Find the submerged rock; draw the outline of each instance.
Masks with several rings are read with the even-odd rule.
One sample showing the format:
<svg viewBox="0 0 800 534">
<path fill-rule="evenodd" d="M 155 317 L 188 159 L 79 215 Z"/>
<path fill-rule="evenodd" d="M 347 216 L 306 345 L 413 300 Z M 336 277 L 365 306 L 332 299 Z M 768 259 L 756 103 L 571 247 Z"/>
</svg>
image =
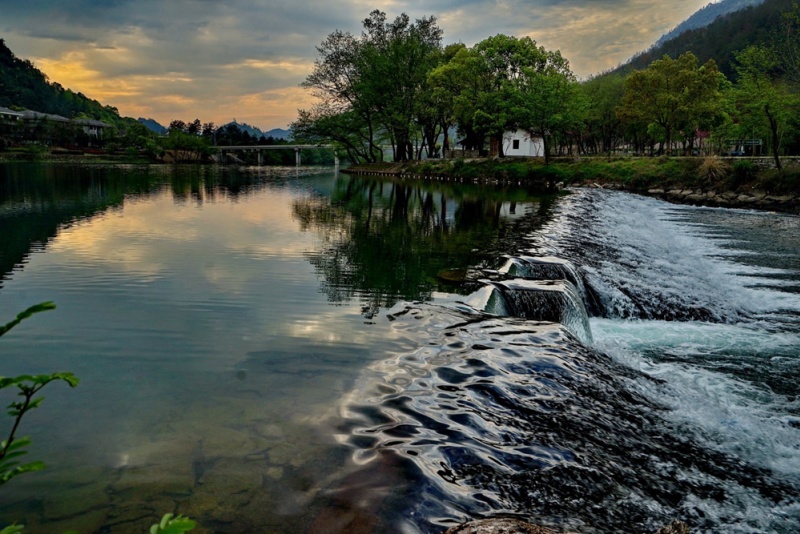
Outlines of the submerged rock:
<svg viewBox="0 0 800 534">
<path fill-rule="evenodd" d="M 556 531 L 547 528 L 510 518 L 493 518 L 481 520 L 471 521 L 449 529 L 443 534 L 556 534 Z"/>
<path fill-rule="evenodd" d="M 557 534 L 557 532 L 549 528 L 535 525 L 511 518 L 493 518 L 466 522 L 466 523 L 453 527 L 444 532 L 444 534 Z M 658 530 L 655 534 L 689 534 L 690 531 L 687 525 L 681 521 L 675 520 L 670 524 L 665 526 Z"/>
</svg>

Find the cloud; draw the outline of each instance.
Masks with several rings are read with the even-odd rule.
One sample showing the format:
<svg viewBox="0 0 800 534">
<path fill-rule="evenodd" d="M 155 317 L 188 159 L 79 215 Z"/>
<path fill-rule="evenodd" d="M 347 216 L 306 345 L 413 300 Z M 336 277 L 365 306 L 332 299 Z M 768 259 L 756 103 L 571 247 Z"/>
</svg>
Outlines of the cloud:
<svg viewBox="0 0 800 534">
<path fill-rule="evenodd" d="M 470 45 L 497 33 L 528 35 L 548 49 L 560 49 L 578 75 L 584 77 L 614 66 L 645 48 L 708 1 L 704 0 L 676 0 L 667 8 L 653 0 L 435 0 L 426 2 L 397 0 L 309 0 L 305 2 L 282 0 L 45 0 L 34 2 L 0 1 L 0 36 L 19 57 L 30 59 L 56 82 L 118 108 L 123 115 L 154 117 L 164 124 L 176 118 L 224 123 L 235 117 L 265 128 L 283 127 L 296 117 L 296 105 L 307 106 L 312 101 L 297 88 L 312 68 L 317 46 L 335 28 L 359 34 L 362 20 L 375 8 L 384 10 L 391 18 L 404 11 L 413 18 L 435 15 L 444 31 L 445 43 L 462 42 Z"/>
</svg>

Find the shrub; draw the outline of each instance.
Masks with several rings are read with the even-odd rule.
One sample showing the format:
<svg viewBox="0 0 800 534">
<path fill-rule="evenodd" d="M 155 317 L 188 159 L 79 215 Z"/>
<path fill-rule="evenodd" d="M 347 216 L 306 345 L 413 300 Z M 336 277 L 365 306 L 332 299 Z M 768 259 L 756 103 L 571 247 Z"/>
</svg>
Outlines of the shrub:
<svg viewBox="0 0 800 534">
<path fill-rule="evenodd" d="M 779 170 L 772 169 L 763 173 L 758 187 L 763 189 L 768 192 L 774 194 L 796 194 L 800 185 L 800 170 L 795 168 Z"/>
<path fill-rule="evenodd" d="M 750 160 L 737 160 L 733 165 L 732 174 L 730 178 L 730 186 L 735 187 L 756 180 L 758 170 L 755 164 Z"/>
<path fill-rule="evenodd" d="M 700 176 L 704 178 L 709 182 L 716 182 L 722 179 L 730 173 L 731 167 L 728 162 L 716 155 L 712 155 L 704 158 L 698 169 Z"/>
</svg>

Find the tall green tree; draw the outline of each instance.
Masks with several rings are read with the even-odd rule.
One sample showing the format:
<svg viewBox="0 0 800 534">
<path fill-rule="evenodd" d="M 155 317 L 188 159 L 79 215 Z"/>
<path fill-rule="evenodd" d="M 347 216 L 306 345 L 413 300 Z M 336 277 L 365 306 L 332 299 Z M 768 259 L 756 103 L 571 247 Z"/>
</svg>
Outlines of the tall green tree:
<svg viewBox="0 0 800 534">
<path fill-rule="evenodd" d="M 499 34 L 477 43 L 474 48 L 475 52 L 482 61 L 480 71 L 485 80 L 483 92 L 478 97 L 478 107 L 474 116 L 474 126 L 477 131 L 489 136 L 498 147 L 498 155 L 502 157 L 502 137 L 505 132 L 519 127 L 524 118 L 520 107 L 522 96 L 520 92 L 523 87 L 527 87 L 532 77 L 546 69 L 550 58 L 543 47 L 538 47 L 535 41 L 528 37 L 520 38 Z"/>
<path fill-rule="evenodd" d="M 475 130 L 474 119 L 482 94 L 490 90 L 489 81 L 482 58 L 473 50 L 460 43 L 445 48 L 443 62 L 429 74 L 429 80 L 436 100 L 443 103 L 441 119 L 448 129 L 452 124 L 456 126 L 465 148 L 469 150 L 480 150 L 483 145 L 483 137 Z"/>
<path fill-rule="evenodd" d="M 696 56 L 689 51 L 675 60 L 666 55 L 660 60 L 654 61 L 646 69 L 634 72 L 625 80 L 622 104 L 618 112 L 621 119 L 629 123 L 653 124 L 663 132 L 664 141 L 661 152 L 665 146 L 670 150 L 675 136 L 682 133 L 685 139 L 690 139 L 696 129 L 711 122 L 720 109 L 722 95 L 720 89 L 724 79 L 712 59 L 700 66 Z"/>
<path fill-rule="evenodd" d="M 770 138 L 770 147 L 776 168 L 782 169 L 780 156 L 783 137 L 799 103 L 797 96 L 790 91 L 788 86 L 779 76 L 780 61 L 774 49 L 762 46 L 751 46 L 736 54 L 735 67 L 739 77 L 734 90 L 736 105 L 742 121 L 746 121 L 754 127 L 766 124 Z"/>
<path fill-rule="evenodd" d="M 383 157 L 379 144 L 384 135 L 392 145 L 396 161 L 414 158 L 412 139 L 417 128 L 435 128 L 438 122 L 419 117 L 418 101 L 432 89 L 427 84 L 428 73 L 441 61 L 441 44 L 442 32 L 433 16 L 413 21 L 404 13 L 389 22 L 383 11 L 375 10 L 363 22 L 363 30 L 360 38 L 338 30 L 329 35 L 317 49 L 320 55 L 312 72 L 301 85 L 312 90 L 313 94 L 321 100 L 315 109 L 300 111 L 301 120 L 297 125 L 301 131 L 330 135 L 343 133 L 340 128 L 331 128 L 337 115 L 347 113 L 347 123 L 358 126 L 363 132 L 355 136 L 329 138 L 346 148 L 368 161 L 377 161 Z M 356 149 L 351 145 L 360 139 L 366 140 L 366 147 Z M 325 121 L 327 128 L 314 128 L 311 123 L 317 120 Z M 436 136 L 428 130 L 427 136 L 432 139 Z"/>
<path fill-rule="evenodd" d="M 587 107 L 587 102 L 580 90 L 576 78 L 570 69 L 568 61 L 562 57 L 559 51 L 550 52 L 540 48 L 544 61 L 539 61 L 532 66 L 523 66 L 518 77 L 514 78 L 511 84 L 514 106 L 511 111 L 513 125 L 525 130 L 530 134 L 540 137 L 543 141 L 545 162 L 549 162 L 550 152 L 550 140 L 558 136 L 570 143 L 572 138 L 569 134 L 580 129 Z"/>
<path fill-rule="evenodd" d="M 584 128 L 584 140 L 591 152 L 609 154 L 616 148 L 623 137 L 624 133 L 621 120 L 617 113 L 617 108 L 621 105 L 624 92 L 624 76 L 617 74 L 608 74 L 590 80 L 581 85 L 581 89 L 588 103 L 587 113 Z"/>
</svg>

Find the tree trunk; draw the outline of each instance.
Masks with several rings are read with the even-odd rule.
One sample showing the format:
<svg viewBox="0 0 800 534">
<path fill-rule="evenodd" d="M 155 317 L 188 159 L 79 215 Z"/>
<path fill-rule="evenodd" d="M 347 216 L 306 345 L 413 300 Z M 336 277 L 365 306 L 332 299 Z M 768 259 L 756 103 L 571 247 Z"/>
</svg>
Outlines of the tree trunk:
<svg viewBox="0 0 800 534">
<path fill-rule="evenodd" d="M 765 105 L 765 112 L 769 121 L 771 131 L 772 143 L 772 151 L 775 164 L 778 170 L 782 169 L 779 153 L 779 145 L 778 124 L 776 118 L 770 113 L 769 105 Z"/>
</svg>

